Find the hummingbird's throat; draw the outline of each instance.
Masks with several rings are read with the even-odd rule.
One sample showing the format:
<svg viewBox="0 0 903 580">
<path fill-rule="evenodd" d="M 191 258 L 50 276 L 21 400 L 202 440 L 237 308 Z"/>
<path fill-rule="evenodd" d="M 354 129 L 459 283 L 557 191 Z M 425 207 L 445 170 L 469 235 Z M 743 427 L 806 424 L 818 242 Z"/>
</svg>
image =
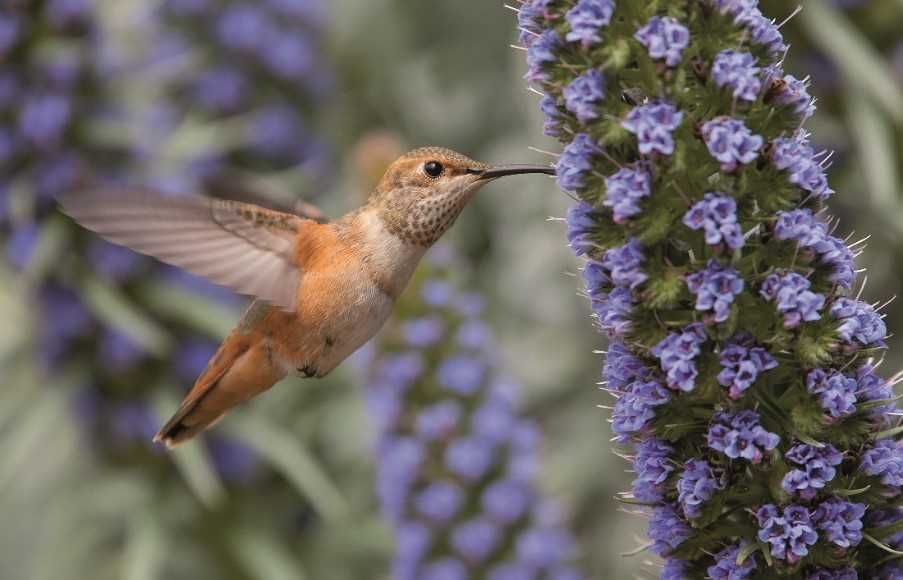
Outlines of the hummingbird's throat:
<svg viewBox="0 0 903 580">
<path fill-rule="evenodd" d="M 388 230 L 404 242 L 424 247 L 428 247 L 435 243 L 451 226 L 471 199 L 476 188 L 472 187 L 460 187 L 438 192 L 433 191 L 424 196 L 415 194 L 405 197 L 403 192 L 389 201 L 381 212 L 381 216 Z"/>
</svg>

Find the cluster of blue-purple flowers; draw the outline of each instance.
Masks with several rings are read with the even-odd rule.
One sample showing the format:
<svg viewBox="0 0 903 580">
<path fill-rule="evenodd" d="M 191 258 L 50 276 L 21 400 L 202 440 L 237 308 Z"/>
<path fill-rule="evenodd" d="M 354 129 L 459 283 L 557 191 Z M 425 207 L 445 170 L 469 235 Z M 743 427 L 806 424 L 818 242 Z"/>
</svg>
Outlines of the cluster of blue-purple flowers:
<svg viewBox="0 0 903 580">
<path fill-rule="evenodd" d="M 660 4 L 592 0 L 523 0 L 520 23 L 528 53 L 526 79 L 541 91 L 547 131 L 566 143 L 557 165 L 559 186 L 580 199 L 568 216 L 568 242 L 585 261 L 584 284 L 600 328 L 611 338 L 603 373 L 605 389 L 616 398 L 611 421 L 618 443 L 633 444 L 634 481 L 629 501 L 652 506 L 648 533 L 652 551 L 666 558 L 661 578 L 769 578 L 784 574 L 802 578 L 897 578 L 903 573 L 893 551 L 900 544 L 894 500 L 899 494 L 901 455 L 892 386 L 875 374 L 871 359 L 883 345 L 887 327 L 874 307 L 848 295 L 855 282 L 854 251 L 819 218 L 831 191 L 825 173 L 830 155 L 814 152 L 801 125 L 815 110 L 805 82 L 781 70 L 786 47 L 776 23 L 762 14 L 755 0 L 712 0 L 683 4 L 678 12 Z M 587 92 L 587 79 L 604 79 Z"/>
<path fill-rule="evenodd" d="M 518 386 L 502 376 L 496 367 L 489 328 L 480 320 L 480 297 L 459 291 L 448 281 L 451 265 L 445 248 L 436 248 L 429 273 L 415 281 L 402 307 L 412 314 L 388 328 L 372 366 L 372 378 L 365 391 L 369 410 L 377 428 L 376 455 L 379 469 L 377 489 L 382 509 L 396 530 L 396 553 L 392 569 L 393 579 L 464 580 L 477 577 L 498 580 L 524 578 L 554 580 L 578 580 L 581 576 L 568 564 L 573 548 L 572 538 L 560 525 L 557 507 L 537 493 L 535 481 L 540 439 L 536 424 L 517 412 Z"/>
</svg>

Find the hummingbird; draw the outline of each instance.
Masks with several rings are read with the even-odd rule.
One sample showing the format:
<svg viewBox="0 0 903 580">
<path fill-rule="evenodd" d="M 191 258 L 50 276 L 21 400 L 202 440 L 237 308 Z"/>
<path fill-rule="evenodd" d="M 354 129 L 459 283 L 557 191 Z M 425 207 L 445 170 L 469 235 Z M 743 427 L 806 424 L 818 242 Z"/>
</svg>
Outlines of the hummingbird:
<svg viewBox="0 0 903 580">
<path fill-rule="evenodd" d="M 59 199 L 62 210 L 82 225 L 110 241 L 184 269 L 253 299 L 233 330 L 228 334 L 176 411 L 153 438 L 171 449 L 213 425 L 234 407 L 262 393 L 291 373 L 313 379 L 325 376 L 379 331 L 424 254 L 450 227 L 477 191 L 500 177 L 533 173 L 554 175 L 553 167 L 536 165 L 488 165 L 446 148 L 424 147 L 402 155 L 390 165 L 364 205 L 333 222 L 273 210 L 249 203 L 200 197 L 167 197 L 146 189 L 111 189 L 66 194 Z"/>
</svg>

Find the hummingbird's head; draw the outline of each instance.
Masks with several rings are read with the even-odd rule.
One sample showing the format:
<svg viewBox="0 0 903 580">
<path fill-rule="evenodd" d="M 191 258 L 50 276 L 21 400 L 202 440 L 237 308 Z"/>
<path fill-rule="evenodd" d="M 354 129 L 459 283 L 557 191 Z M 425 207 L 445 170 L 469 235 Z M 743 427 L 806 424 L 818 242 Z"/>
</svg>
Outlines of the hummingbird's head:
<svg viewBox="0 0 903 580">
<path fill-rule="evenodd" d="M 513 165 L 493 166 L 473 160 L 464 155 L 448 149 L 436 147 L 427 147 L 414 150 L 402 156 L 391 164 L 370 198 L 369 205 L 376 206 L 390 231 L 407 242 L 429 247 L 449 228 L 476 192 L 490 182 L 503 176 L 531 173 L 555 174 L 553 167 L 532 165 Z"/>
</svg>

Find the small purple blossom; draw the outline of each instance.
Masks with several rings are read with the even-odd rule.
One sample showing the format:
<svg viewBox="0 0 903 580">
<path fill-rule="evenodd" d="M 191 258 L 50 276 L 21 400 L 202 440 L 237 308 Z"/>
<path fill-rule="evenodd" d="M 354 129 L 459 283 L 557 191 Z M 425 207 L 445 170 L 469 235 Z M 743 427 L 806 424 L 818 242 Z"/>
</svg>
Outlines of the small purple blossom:
<svg viewBox="0 0 903 580">
<path fill-rule="evenodd" d="M 826 372 L 821 369 L 814 369 L 806 375 L 806 385 L 809 392 L 817 396 L 821 405 L 828 413 L 832 419 L 836 420 L 850 415 L 855 412 L 856 395 L 858 384 L 855 378 L 846 376 L 839 372 Z"/>
<path fill-rule="evenodd" d="M 870 414 L 883 422 L 888 422 L 893 418 L 891 414 L 897 409 L 894 400 L 894 390 L 891 383 L 878 376 L 871 365 L 865 364 L 857 369 L 856 377 L 858 385 L 857 397 L 861 402 L 880 401 L 887 401 L 887 404 L 869 409 Z"/>
<path fill-rule="evenodd" d="M 903 485 L 903 441 L 896 441 L 890 438 L 886 438 L 877 441 L 874 445 L 863 453 L 861 457 L 860 468 L 867 475 L 880 478 L 881 483 L 889 487 L 894 491 L 893 495 L 897 495 Z"/>
<path fill-rule="evenodd" d="M 689 44 L 690 38 L 689 30 L 674 18 L 653 16 L 646 25 L 637 31 L 635 38 L 648 49 L 650 57 L 656 60 L 664 60 L 669 67 L 673 67 L 679 64 L 682 58 L 682 54 Z"/>
<path fill-rule="evenodd" d="M 778 366 L 777 362 L 766 349 L 756 346 L 749 346 L 735 342 L 726 346 L 719 355 L 719 360 L 722 369 L 719 373 L 717 379 L 722 386 L 729 388 L 729 396 L 735 400 L 740 398 L 746 390 L 750 388 L 761 374 Z"/>
<path fill-rule="evenodd" d="M 601 149 L 591 137 L 583 132 L 576 135 L 571 143 L 565 147 L 556 165 L 556 180 L 559 187 L 567 191 L 575 192 L 585 186 L 585 176 L 592 171 L 592 159 L 601 153 Z"/>
<path fill-rule="evenodd" d="M 794 328 L 804 321 L 815 321 L 821 318 L 820 311 L 826 302 L 824 296 L 810 291 L 811 284 L 808 279 L 794 272 L 790 272 L 783 276 L 775 273 L 768 276 L 760 289 L 761 296 L 776 303 L 778 311 L 784 315 L 784 327 L 789 328 Z"/>
<path fill-rule="evenodd" d="M 599 117 L 599 105 L 606 97 L 606 76 L 594 68 L 582 75 L 577 77 L 564 88 L 562 93 L 567 110 L 574 114 L 580 123 L 585 123 Z"/>
<path fill-rule="evenodd" d="M 743 292 L 744 284 L 743 279 L 733 267 L 723 265 L 714 259 L 707 262 L 706 269 L 686 276 L 687 287 L 697 296 L 695 308 L 704 312 L 713 311 L 713 322 L 725 322 L 729 316 L 731 307 L 736 296 Z"/>
<path fill-rule="evenodd" d="M 764 429 L 759 422 L 759 415 L 753 410 L 744 410 L 736 413 L 722 412 L 715 415 L 706 436 L 708 446 L 723 453 L 731 459 L 746 459 L 754 464 L 761 463 L 765 452 L 775 449 L 780 441 L 779 436 Z"/>
<path fill-rule="evenodd" d="M 566 13 L 565 18 L 571 29 L 566 35 L 566 40 L 572 42 L 580 42 L 584 48 L 588 47 L 601 42 L 602 38 L 599 33 L 601 29 L 607 27 L 611 20 L 615 7 L 612 0 L 579 0 L 576 6 Z"/>
<path fill-rule="evenodd" d="M 757 6 L 757 0 L 709 0 L 712 4 L 724 14 L 730 14 L 737 25 L 746 28 L 752 41 L 763 46 L 774 56 L 785 52 L 787 47 L 777 26 L 774 22 L 764 16 Z"/>
<path fill-rule="evenodd" d="M 620 247 L 609 250 L 605 253 L 601 261 L 602 266 L 608 270 L 610 278 L 615 285 L 634 289 L 643 283 L 648 279 L 648 275 L 642 271 L 641 266 L 645 260 L 642 244 L 636 238 L 631 238 L 626 244 Z"/>
<path fill-rule="evenodd" d="M 731 89 L 733 97 L 751 102 L 756 101 L 762 88 L 762 81 L 759 75 L 761 69 L 756 64 L 756 59 L 751 53 L 731 50 L 724 50 L 717 55 L 713 63 L 712 76 L 717 86 L 721 88 L 727 87 Z"/>
<path fill-rule="evenodd" d="M 453 548 L 466 560 L 472 562 L 483 562 L 496 547 L 503 532 L 499 527 L 487 518 L 479 518 L 477 519 L 469 520 L 455 527 L 451 534 L 450 541 Z"/>
<path fill-rule="evenodd" d="M 567 239 L 572 250 L 576 256 L 589 254 L 599 246 L 593 241 L 593 237 L 597 234 L 600 227 L 598 221 L 601 212 L 586 202 L 580 201 L 569 209 L 567 215 Z"/>
<path fill-rule="evenodd" d="M 846 567 L 844 568 L 836 569 L 820 568 L 815 571 L 806 577 L 806 580 L 858 580 L 860 575 L 852 568 Z"/>
<path fill-rule="evenodd" d="M 473 357 L 462 355 L 455 355 L 446 359 L 440 366 L 437 372 L 439 383 L 447 389 L 462 395 L 469 395 L 474 393 L 481 385 L 487 370 L 485 362 Z"/>
<path fill-rule="evenodd" d="M 698 371 L 694 362 L 701 351 L 701 346 L 707 339 L 703 325 L 699 323 L 694 323 L 677 332 L 671 333 L 654 347 L 650 353 L 659 358 L 662 370 L 666 372 L 668 387 L 688 392 L 695 389 L 695 381 Z"/>
<path fill-rule="evenodd" d="M 863 519 L 866 509 L 865 504 L 850 502 L 837 497 L 832 497 L 820 503 L 815 512 L 813 519 L 824 534 L 825 539 L 842 548 L 856 547 L 862 539 Z"/>
<path fill-rule="evenodd" d="M 654 542 L 650 549 L 659 556 L 666 556 L 692 535 L 692 530 L 679 515 L 677 510 L 673 504 L 664 504 L 653 508 L 647 532 L 648 537 Z"/>
<path fill-rule="evenodd" d="M 548 10 L 548 6 L 551 0 L 526 0 L 520 6 L 518 12 L 518 26 L 521 31 L 520 40 L 523 45 L 529 47 L 535 38 L 539 36 L 544 22 L 549 15 Z"/>
<path fill-rule="evenodd" d="M 884 346 L 884 338 L 887 334 L 887 329 L 883 320 L 873 307 L 861 301 L 848 298 L 840 298 L 831 305 L 830 314 L 839 320 L 840 324 L 837 328 L 838 335 L 845 341 L 854 341 L 863 346 Z"/>
<path fill-rule="evenodd" d="M 544 118 L 544 134 L 548 136 L 555 137 L 560 136 L 562 131 L 561 122 L 561 116 L 556 99 L 546 94 L 540 101 L 540 110 L 543 114 Z"/>
<path fill-rule="evenodd" d="M 651 192 L 651 175 L 644 167 L 636 166 L 632 167 L 624 167 L 614 174 L 605 178 L 606 197 L 602 204 L 613 209 L 614 221 L 620 224 L 641 212 L 639 204 L 641 200 L 649 196 Z"/>
<path fill-rule="evenodd" d="M 813 115 L 816 109 L 813 98 L 808 94 L 808 81 L 798 79 L 792 75 L 788 74 L 781 79 L 773 82 L 770 92 L 774 95 L 774 101 L 779 104 L 791 107 L 795 112 L 803 117 L 803 120 L 807 119 Z"/>
<path fill-rule="evenodd" d="M 561 39 L 554 30 L 546 29 L 536 38 L 533 41 L 528 48 L 527 55 L 528 70 L 524 77 L 528 82 L 537 83 L 547 80 L 548 76 L 545 70 L 546 64 L 556 61 L 556 57 L 553 51 L 560 47 L 562 43 Z"/>
<path fill-rule="evenodd" d="M 822 264 L 829 266 L 832 270 L 830 280 L 845 288 L 849 288 L 852 284 L 855 274 L 855 267 L 853 254 L 844 241 L 830 235 L 827 224 L 818 220 L 808 208 L 778 212 L 774 228 L 774 236 L 780 240 L 796 240 L 801 250 L 814 253 Z"/>
<path fill-rule="evenodd" d="M 782 481 L 782 487 L 788 494 L 796 494 L 803 499 L 811 501 L 836 475 L 836 467 L 842 463 L 844 457 L 832 445 L 828 444 L 821 448 L 806 444 L 797 444 L 786 452 L 784 458 L 797 466 L 787 472 Z"/>
<path fill-rule="evenodd" d="M 446 523 L 456 516 L 462 505 L 464 498 L 461 488 L 451 482 L 437 481 L 429 485 L 414 498 L 414 505 L 418 512 L 427 518 L 437 523 Z"/>
<path fill-rule="evenodd" d="M 655 417 L 655 408 L 667 403 L 671 397 L 669 391 L 656 381 L 637 379 L 618 390 L 612 389 L 618 396 L 612 415 L 612 429 L 617 435 L 619 440 L 626 441 L 630 435 L 643 432 Z"/>
<path fill-rule="evenodd" d="M 433 345 L 441 339 L 445 331 L 445 326 L 442 320 L 437 317 L 426 317 L 407 321 L 402 327 L 402 333 L 407 344 L 412 347 L 427 347 Z"/>
<path fill-rule="evenodd" d="M 726 244 L 730 249 L 738 249 L 744 246 L 743 234 L 737 219 L 737 209 L 736 202 L 732 197 L 719 193 L 711 192 L 705 194 L 704 199 L 694 204 L 683 217 L 683 223 L 693 230 L 704 229 L 706 243 L 713 246 L 722 243 Z"/>
<path fill-rule="evenodd" d="M 741 565 L 737 561 L 740 553 L 748 544 L 745 542 L 741 542 L 735 545 L 726 547 L 720 551 L 715 556 L 715 564 L 711 566 L 707 569 L 708 577 L 714 580 L 745 580 L 751 577 L 757 567 L 757 562 L 755 554 L 749 554 Z"/>
<path fill-rule="evenodd" d="M 654 437 L 650 437 L 636 444 L 636 455 L 633 463 L 636 476 L 633 482 L 633 494 L 636 499 L 647 502 L 657 502 L 663 498 L 663 485 L 671 473 L 676 469 L 669 457 L 674 450 L 671 446 Z"/>
<path fill-rule="evenodd" d="M 660 580 L 687 580 L 689 564 L 684 560 L 673 558 L 666 559 L 660 576 Z"/>
<path fill-rule="evenodd" d="M 805 507 L 792 505 L 784 507 L 782 511 L 773 504 L 768 504 L 761 507 L 756 513 L 759 526 L 758 539 L 771 545 L 771 555 L 776 558 L 793 564 L 809 553 L 809 547 L 816 543 L 818 537 L 811 514 Z"/>
<path fill-rule="evenodd" d="M 738 166 L 752 163 L 757 157 L 765 141 L 760 135 L 754 135 L 742 120 L 722 116 L 707 122 L 702 127 L 702 136 L 712 156 L 721 163 L 722 171 L 733 172 Z"/>
<path fill-rule="evenodd" d="M 655 101 L 648 104 L 638 106 L 631 110 L 621 124 L 626 129 L 637 136 L 640 154 L 647 155 L 656 152 L 666 155 L 671 155 L 674 151 L 673 131 L 681 124 L 684 115 L 674 105 L 666 101 Z"/>
<path fill-rule="evenodd" d="M 707 461 L 700 459 L 690 459 L 684 465 L 684 469 L 677 484 L 678 500 L 686 517 L 691 519 L 699 517 L 702 513 L 702 505 L 712 498 L 715 493 L 724 488 L 724 483 L 721 478 L 716 475 L 712 467 Z"/>
<path fill-rule="evenodd" d="M 786 170 L 790 175 L 789 181 L 821 200 L 827 199 L 834 191 L 829 187 L 823 163 L 827 156 L 824 151 L 817 154 L 809 144 L 807 133 L 799 131 L 791 138 L 778 138 L 773 141 L 770 150 L 770 157 L 774 166 L 781 170 Z"/>
</svg>

